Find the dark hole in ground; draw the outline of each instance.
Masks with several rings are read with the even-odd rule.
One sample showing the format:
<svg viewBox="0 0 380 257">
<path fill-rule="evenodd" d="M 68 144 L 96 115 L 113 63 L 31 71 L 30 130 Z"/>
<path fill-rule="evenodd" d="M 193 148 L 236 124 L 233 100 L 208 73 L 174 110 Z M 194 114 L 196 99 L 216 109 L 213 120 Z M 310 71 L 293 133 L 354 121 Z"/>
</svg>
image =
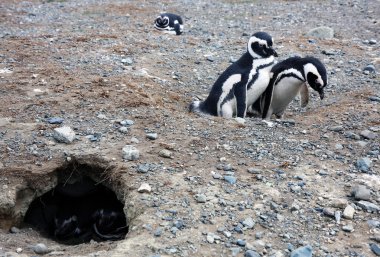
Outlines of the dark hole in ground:
<svg viewBox="0 0 380 257">
<path fill-rule="evenodd" d="M 123 239 L 128 231 L 127 219 L 123 211 L 123 205 L 117 198 L 116 194 L 111 190 L 105 186 L 97 183 L 89 177 L 85 176 L 72 183 L 60 183 L 53 189 L 34 200 L 29 207 L 25 216 L 24 222 L 39 230 L 42 234 L 64 244 L 78 244 L 88 242 L 92 239 L 98 241 Z"/>
</svg>

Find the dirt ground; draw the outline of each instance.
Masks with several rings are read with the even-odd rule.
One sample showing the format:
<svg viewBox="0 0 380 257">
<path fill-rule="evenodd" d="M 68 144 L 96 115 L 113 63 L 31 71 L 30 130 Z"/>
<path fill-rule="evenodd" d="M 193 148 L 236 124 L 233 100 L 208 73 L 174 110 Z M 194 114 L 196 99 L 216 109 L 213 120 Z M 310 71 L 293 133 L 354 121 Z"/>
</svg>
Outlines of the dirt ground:
<svg viewBox="0 0 380 257">
<path fill-rule="evenodd" d="M 0 184 L 2 189 L 0 200 L 0 256 L 35 256 L 31 246 L 42 242 L 52 251 L 46 255 L 70 256 L 243 256 L 247 250 L 253 249 L 262 256 L 289 256 L 292 247 L 312 245 L 314 256 L 375 256 L 369 246 L 380 233 L 380 226 L 370 227 L 368 221 L 380 221 L 379 211 L 369 212 L 361 208 L 350 194 L 355 185 L 365 185 L 371 192 L 370 201 L 380 206 L 379 100 L 380 96 L 379 69 L 380 45 L 379 30 L 380 4 L 378 0 L 338 1 L 211 1 L 107 1 L 1 0 L 0 7 Z M 244 125 L 232 119 L 196 115 L 187 111 L 191 100 L 206 97 L 211 86 L 221 72 L 244 52 L 250 34 L 262 30 L 274 36 L 276 49 L 282 59 L 295 54 L 316 56 L 325 63 L 329 76 L 329 84 L 322 102 L 313 91 L 308 107 L 302 110 L 296 100 L 289 108 L 283 121 L 273 121 L 274 127 L 269 127 L 258 118 L 246 117 Z M 31 200 L 56 185 L 58 173 L 72 164 L 93 166 L 93 177 L 115 190 L 120 200 L 125 202 L 125 211 L 131 226 L 125 240 L 67 246 L 43 237 L 36 231 L 20 223 Z M 186 30 L 179 36 L 163 34 L 153 29 L 153 20 L 163 10 L 183 15 Z M 53 137 L 53 129 L 67 125 L 75 131 L 76 139 L 72 144 L 57 143 Z M 347 204 L 355 206 L 355 218 L 338 221 L 320 211 L 327 208 L 343 212 Z M 308 30 L 323 25 L 334 28 L 334 39 L 313 39 L 305 35 Z M 134 144 L 140 152 L 140 159 L 127 162 L 122 159 L 122 147 Z M 233 230 L 247 217 L 253 217 L 255 226 L 240 233 Z M 367 173 L 358 170 L 356 162 L 366 156 L 372 163 Z M 143 182 L 153 187 L 150 194 L 141 194 L 136 191 Z M 133 120 L 126 133 L 120 130 L 122 120 Z M 51 117 L 64 118 L 63 124 L 51 124 L 46 121 Z M 223 179 L 224 174 L 238 178 L 232 186 Z M 151 167 L 147 173 L 138 172 L 139 164 Z M 369 139 L 360 134 L 367 129 L 375 136 Z M 372 63 L 375 72 L 366 73 L 362 70 Z M 157 140 L 147 139 L 147 133 L 158 133 Z M 13 225 L 21 229 L 17 234 L 8 232 Z M 206 195 L 206 203 L 197 202 L 198 195 Z M 218 235 L 212 244 L 207 238 L 210 233 Z M 248 245 L 238 246 L 236 239 L 244 239 Z M 343 229 L 347 224 L 355 227 L 351 233 Z M 177 220 L 185 224 L 173 232 Z M 169 158 L 163 157 L 162 150 L 169 150 Z M 90 141 L 92 135 L 98 135 L 100 140 Z M 222 231 L 229 231 L 233 236 L 227 237 Z M 159 237 L 155 233 L 159 228 L 162 232 Z M 346 204 L 335 204 L 338 199 Z"/>
</svg>

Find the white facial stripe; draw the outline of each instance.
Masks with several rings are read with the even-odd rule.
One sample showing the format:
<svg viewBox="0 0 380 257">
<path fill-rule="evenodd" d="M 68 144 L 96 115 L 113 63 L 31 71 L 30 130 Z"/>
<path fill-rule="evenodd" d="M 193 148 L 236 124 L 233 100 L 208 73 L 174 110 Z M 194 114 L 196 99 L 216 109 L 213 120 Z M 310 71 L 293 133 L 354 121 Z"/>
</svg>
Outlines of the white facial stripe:
<svg viewBox="0 0 380 257">
<path fill-rule="evenodd" d="M 304 65 L 304 70 L 305 74 L 308 74 L 310 72 L 317 76 L 317 79 L 318 81 L 322 87 L 325 86 L 320 74 L 319 73 L 316 67 L 311 63 L 306 63 L 308 64 Z"/>
<path fill-rule="evenodd" d="M 264 45 L 268 47 L 267 42 L 266 40 L 260 39 L 254 36 L 252 36 L 249 40 L 247 45 L 248 51 L 252 57 L 257 58 L 262 58 L 261 56 L 257 54 L 252 50 L 251 45 L 256 42 L 258 42 L 260 44 Z"/>
<path fill-rule="evenodd" d="M 220 112 L 224 110 L 224 106 L 221 106 L 226 97 L 230 92 L 235 84 L 241 81 L 241 74 L 235 74 L 231 76 L 230 76 L 224 83 L 222 87 L 222 93 L 218 100 L 217 109 L 218 114 L 220 114 Z"/>
<path fill-rule="evenodd" d="M 293 68 L 289 69 L 288 69 L 278 74 L 276 80 L 274 84 L 275 86 L 279 81 L 279 80 L 282 76 L 282 75 L 286 74 L 290 74 L 292 73 L 305 80 L 305 79 L 300 71 L 297 70 Z"/>
</svg>

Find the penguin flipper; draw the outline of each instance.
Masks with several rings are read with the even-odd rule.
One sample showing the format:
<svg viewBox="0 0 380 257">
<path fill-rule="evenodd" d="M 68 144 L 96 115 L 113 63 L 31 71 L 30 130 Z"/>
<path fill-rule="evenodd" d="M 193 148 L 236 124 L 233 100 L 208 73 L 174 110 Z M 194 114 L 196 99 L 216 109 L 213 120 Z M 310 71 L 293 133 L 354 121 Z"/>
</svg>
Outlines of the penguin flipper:
<svg viewBox="0 0 380 257">
<path fill-rule="evenodd" d="M 262 119 L 269 119 L 272 114 L 273 113 L 269 113 L 270 106 L 273 98 L 274 84 L 275 79 L 273 77 L 270 81 L 268 86 L 261 97 L 261 101 Z"/>
<path fill-rule="evenodd" d="M 307 83 L 306 83 L 302 84 L 302 85 L 300 89 L 300 92 L 299 92 L 301 100 L 301 106 L 302 108 L 306 107 L 309 101 L 309 91 L 307 85 Z"/>
<path fill-rule="evenodd" d="M 176 35 L 180 35 L 182 33 L 180 25 L 178 22 L 178 20 L 174 25 L 174 29 L 176 33 Z"/>
</svg>

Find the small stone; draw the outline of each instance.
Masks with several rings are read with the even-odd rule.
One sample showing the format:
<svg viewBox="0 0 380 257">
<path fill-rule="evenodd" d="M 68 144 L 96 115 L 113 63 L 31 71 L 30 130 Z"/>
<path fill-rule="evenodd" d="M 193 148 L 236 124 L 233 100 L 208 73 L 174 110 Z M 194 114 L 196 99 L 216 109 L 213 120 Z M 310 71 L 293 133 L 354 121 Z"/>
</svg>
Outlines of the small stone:
<svg viewBox="0 0 380 257">
<path fill-rule="evenodd" d="M 324 176 L 328 175 L 329 174 L 327 170 L 319 170 L 318 173 L 319 175 Z"/>
<path fill-rule="evenodd" d="M 349 220 L 353 219 L 355 211 L 355 209 L 350 205 L 346 205 L 348 206 L 344 209 L 343 213 L 342 217 L 343 215 L 343 218 L 347 219 L 351 219 Z"/>
<path fill-rule="evenodd" d="M 248 168 L 248 170 L 247 171 L 252 174 L 260 174 L 262 171 L 260 169 L 254 168 Z"/>
<path fill-rule="evenodd" d="M 223 234 L 228 238 L 230 238 L 232 235 L 232 233 L 228 231 L 223 231 Z"/>
<path fill-rule="evenodd" d="M 138 192 L 141 193 L 150 193 L 151 191 L 151 187 L 150 185 L 146 183 L 142 183 L 138 189 Z"/>
<path fill-rule="evenodd" d="M 292 185 L 290 188 L 291 192 L 296 193 L 300 192 L 302 190 L 301 186 L 297 185 Z"/>
<path fill-rule="evenodd" d="M 121 62 L 126 65 L 132 65 L 133 63 L 133 62 L 132 58 L 127 57 L 127 58 L 122 59 Z"/>
<path fill-rule="evenodd" d="M 372 203 L 367 201 L 362 200 L 358 202 L 357 205 L 362 208 L 370 212 L 375 212 L 380 211 L 380 207 Z"/>
<path fill-rule="evenodd" d="M 371 64 L 369 65 L 368 65 L 363 69 L 364 73 L 366 71 L 369 73 L 375 73 L 376 71 L 375 66 Z"/>
<path fill-rule="evenodd" d="M 251 250 L 247 250 L 244 255 L 244 257 L 260 257 L 260 254 L 255 251 Z"/>
<path fill-rule="evenodd" d="M 372 162 L 369 158 L 365 157 L 358 159 L 356 163 L 356 167 L 362 172 L 368 172 L 371 166 Z"/>
<path fill-rule="evenodd" d="M 230 248 L 231 252 L 231 255 L 232 257 L 237 256 L 240 252 L 241 249 L 237 247 L 232 247 Z"/>
<path fill-rule="evenodd" d="M 162 234 L 162 229 L 161 228 L 157 228 L 154 233 L 155 238 L 156 237 L 160 237 Z"/>
<path fill-rule="evenodd" d="M 172 156 L 172 152 L 166 149 L 164 149 L 160 151 L 159 154 L 160 157 L 169 158 L 173 157 Z"/>
<path fill-rule="evenodd" d="M 208 233 L 206 237 L 206 239 L 208 243 L 213 244 L 215 240 L 215 236 L 214 238 L 215 235 L 212 233 Z"/>
<path fill-rule="evenodd" d="M 367 98 L 371 101 L 378 102 L 380 102 L 380 97 L 376 96 L 370 96 Z"/>
<path fill-rule="evenodd" d="M 129 130 L 128 128 L 123 126 L 124 127 L 121 127 L 117 130 L 120 130 L 118 131 L 124 134 L 126 134 L 130 131 Z"/>
<path fill-rule="evenodd" d="M 380 249 L 379 245 L 378 245 L 374 243 L 370 243 L 370 247 L 372 251 L 376 256 L 380 256 Z"/>
<path fill-rule="evenodd" d="M 380 221 L 376 220 L 368 220 L 367 223 L 370 228 L 380 228 Z"/>
<path fill-rule="evenodd" d="M 242 223 L 243 226 L 249 229 L 252 229 L 254 227 L 255 223 L 255 222 L 252 217 L 247 217 Z"/>
<path fill-rule="evenodd" d="M 130 120 L 122 120 L 121 122 L 120 120 L 120 125 L 125 126 L 132 126 L 134 123 L 134 121 Z"/>
<path fill-rule="evenodd" d="M 205 203 L 207 201 L 207 197 L 203 194 L 197 194 L 196 197 L 196 201 L 199 203 Z"/>
<path fill-rule="evenodd" d="M 245 124 L 245 119 L 240 117 L 235 117 L 237 118 L 234 118 L 237 123 L 240 124 Z"/>
<path fill-rule="evenodd" d="M 335 208 L 344 209 L 348 204 L 348 203 L 347 199 L 339 198 L 335 198 L 337 199 L 333 199 L 331 205 L 331 206 Z"/>
<path fill-rule="evenodd" d="M 309 245 L 301 247 L 300 247 L 296 249 L 291 252 L 290 257 L 312 257 L 312 247 Z"/>
<path fill-rule="evenodd" d="M 156 140 L 158 138 L 158 134 L 156 133 L 148 133 L 147 132 L 146 137 L 151 140 Z"/>
<path fill-rule="evenodd" d="M 352 197 L 353 195 L 356 200 L 370 200 L 371 193 L 369 189 L 365 186 L 361 185 L 356 185 L 358 186 L 354 187 L 351 193 Z"/>
<path fill-rule="evenodd" d="M 244 247 L 246 245 L 246 241 L 241 239 L 238 239 L 236 242 L 237 245 L 240 246 Z"/>
<path fill-rule="evenodd" d="M 376 138 L 376 134 L 368 130 L 364 130 L 360 132 L 360 135 L 366 139 L 370 139 L 371 140 Z"/>
<path fill-rule="evenodd" d="M 137 172 L 141 173 L 145 173 L 149 172 L 150 168 L 150 165 L 148 164 L 139 164 L 137 167 Z"/>
<path fill-rule="evenodd" d="M 224 180 L 228 182 L 228 183 L 232 185 L 236 183 L 237 179 L 233 176 L 224 176 Z"/>
<path fill-rule="evenodd" d="M 323 214 L 330 217 L 335 217 L 335 211 L 333 209 L 329 208 L 323 208 Z"/>
<path fill-rule="evenodd" d="M 207 56 L 207 60 L 211 62 L 214 62 L 215 60 L 216 59 L 212 56 Z"/>
<path fill-rule="evenodd" d="M 367 42 L 371 45 L 373 45 L 377 44 L 377 41 L 375 39 L 371 39 Z"/>
<path fill-rule="evenodd" d="M 340 224 L 341 216 L 341 211 L 337 211 L 334 213 L 335 219 L 337 224 Z"/>
<path fill-rule="evenodd" d="M 175 235 L 176 235 L 176 234 L 179 229 L 176 227 L 171 227 L 170 232 Z"/>
<path fill-rule="evenodd" d="M 351 225 L 353 224 L 349 224 L 342 227 L 342 229 L 343 231 L 348 232 L 353 232 L 354 230 L 353 226 Z"/>
<path fill-rule="evenodd" d="M 342 125 L 339 125 L 335 126 L 329 127 L 329 130 L 336 132 L 339 132 L 343 130 L 343 126 Z"/>
<path fill-rule="evenodd" d="M 139 141 L 136 137 L 132 137 L 130 140 L 130 142 L 134 144 L 138 144 L 139 142 Z"/>
<path fill-rule="evenodd" d="M 68 144 L 73 142 L 75 138 L 75 133 L 70 127 L 64 126 L 65 127 L 55 128 L 53 133 L 53 137 L 57 142 L 64 143 Z"/>
<path fill-rule="evenodd" d="M 64 120 L 63 118 L 57 117 L 50 117 L 52 118 L 48 118 L 46 121 L 50 124 L 61 124 Z"/>
<path fill-rule="evenodd" d="M 41 243 L 37 244 L 33 246 L 32 245 L 32 250 L 37 254 L 41 254 L 41 255 L 49 253 L 50 251 L 45 244 Z"/>
<path fill-rule="evenodd" d="M 13 226 L 12 228 L 11 226 L 10 232 L 16 234 L 16 233 L 20 233 L 20 229 L 18 229 L 18 228 Z"/>
<path fill-rule="evenodd" d="M 16 249 L 16 253 L 20 253 L 24 250 L 23 249 L 19 247 L 19 248 Z"/>
<path fill-rule="evenodd" d="M 127 145 L 123 147 L 122 151 L 123 155 L 123 159 L 127 161 L 131 161 L 139 159 L 139 151 L 135 146 L 131 145 Z"/>
<path fill-rule="evenodd" d="M 334 36 L 334 31 L 332 28 L 324 26 L 320 26 L 322 27 L 317 27 L 312 29 L 308 31 L 306 35 L 310 37 L 313 37 L 323 39 L 332 39 Z"/>
<path fill-rule="evenodd" d="M 106 115 L 101 113 L 97 115 L 97 118 L 102 119 L 107 119 Z"/>
</svg>

